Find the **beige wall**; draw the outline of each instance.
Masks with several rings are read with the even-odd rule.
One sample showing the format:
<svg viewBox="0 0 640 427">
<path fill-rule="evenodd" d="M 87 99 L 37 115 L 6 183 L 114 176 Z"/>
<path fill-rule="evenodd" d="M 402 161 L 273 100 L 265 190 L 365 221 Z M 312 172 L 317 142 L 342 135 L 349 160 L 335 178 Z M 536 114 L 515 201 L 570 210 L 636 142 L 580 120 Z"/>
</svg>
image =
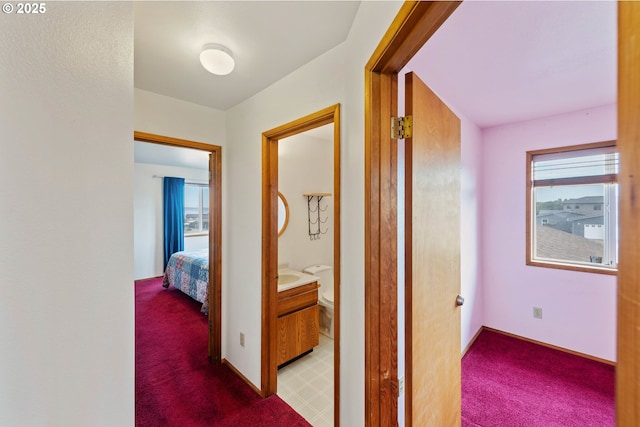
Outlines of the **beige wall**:
<svg viewBox="0 0 640 427">
<path fill-rule="evenodd" d="M 0 272 L 0 426 L 124 426 L 134 424 L 134 332 L 133 265 L 133 147 L 131 140 L 133 125 L 133 14 L 130 2 L 48 2 L 46 14 L 31 16 L 0 13 Z"/>
<path fill-rule="evenodd" d="M 341 291 L 341 424 L 345 426 L 362 426 L 364 422 L 364 67 L 402 4 L 398 2 L 363 2 L 346 42 L 314 60 L 245 102 L 227 111 L 227 162 L 224 166 L 225 192 L 242 196 L 225 205 L 224 247 L 226 272 L 223 281 L 224 307 L 242 307 L 242 310 L 224 310 L 223 355 L 257 386 L 260 380 L 261 204 L 261 133 L 336 103 L 341 103 L 342 184 L 341 193 L 342 230 Z M 240 347 L 238 337 L 240 332 L 245 332 L 245 347 Z"/>
<path fill-rule="evenodd" d="M 223 145 L 223 246 L 223 355 L 256 385 L 260 377 L 260 274 L 261 132 L 336 103 L 342 103 L 342 286 L 342 357 L 341 422 L 351 427 L 364 424 L 364 237 L 363 233 L 364 163 L 364 66 L 402 2 L 363 2 L 347 41 L 226 113 L 136 90 L 134 123 L 133 62 L 133 12 L 130 3 L 50 3 L 46 15 L 19 20 L 16 15 L 0 14 L 0 127 L 2 146 L 0 157 L 0 219 L 2 284 L 0 288 L 0 425 L 121 426 L 134 424 L 133 199 L 133 130 Z M 246 345 L 241 349 L 236 339 L 240 330 L 246 333 Z M 69 230 L 69 211 L 82 212 Z"/>
</svg>

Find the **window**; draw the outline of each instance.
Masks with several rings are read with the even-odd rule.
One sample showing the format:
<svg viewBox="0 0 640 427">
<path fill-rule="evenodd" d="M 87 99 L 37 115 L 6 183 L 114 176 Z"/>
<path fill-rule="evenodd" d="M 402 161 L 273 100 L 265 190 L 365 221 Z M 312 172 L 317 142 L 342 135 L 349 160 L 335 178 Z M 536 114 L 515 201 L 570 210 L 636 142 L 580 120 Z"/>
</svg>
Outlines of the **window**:
<svg viewBox="0 0 640 427">
<path fill-rule="evenodd" d="M 208 233 L 209 227 L 209 188 L 207 184 L 203 184 L 185 183 L 184 200 L 184 235 L 204 234 Z"/>
<path fill-rule="evenodd" d="M 599 272 L 615 272 L 617 268 L 617 236 L 618 189 L 617 178 L 619 163 L 614 141 L 579 146 L 527 152 L 527 187 L 530 194 L 527 200 L 527 264 L 547 267 Z"/>
</svg>

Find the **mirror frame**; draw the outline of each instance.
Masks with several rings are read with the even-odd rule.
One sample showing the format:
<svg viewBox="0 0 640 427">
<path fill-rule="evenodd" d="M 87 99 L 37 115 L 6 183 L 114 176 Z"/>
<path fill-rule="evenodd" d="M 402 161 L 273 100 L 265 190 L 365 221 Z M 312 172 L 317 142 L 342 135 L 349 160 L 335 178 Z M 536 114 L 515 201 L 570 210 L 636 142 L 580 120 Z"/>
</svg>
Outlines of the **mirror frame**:
<svg viewBox="0 0 640 427">
<path fill-rule="evenodd" d="M 283 225 L 279 228 L 278 233 L 278 237 L 279 237 L 283 234 L 286 229 L 288 225 L 290 212 L 288 203 L 286 199 L 282 193 L 278 191 L 278 200 L 282 202 L 284 206 L 285 216 Z M 278 205 L 278 223 L 280 223 L 280 218 L 279 213 L 280 215 L 279 202 Z"/>
</svg>

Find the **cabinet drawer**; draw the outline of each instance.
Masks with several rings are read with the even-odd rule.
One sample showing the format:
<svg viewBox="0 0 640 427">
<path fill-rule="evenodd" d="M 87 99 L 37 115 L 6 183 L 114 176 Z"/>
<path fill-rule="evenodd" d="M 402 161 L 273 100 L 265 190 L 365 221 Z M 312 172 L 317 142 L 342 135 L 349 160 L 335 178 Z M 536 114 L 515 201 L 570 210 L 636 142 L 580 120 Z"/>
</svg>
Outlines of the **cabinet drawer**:
<svg viewBox="0 0 640 427">
<path fill-rule="evenodd" d="M 279 365 L 292 359 L 311 349 L 319 344 L 319 305 L 315 305 L 278 318 L 277 324 L 278 334 L 278 345 L 277 364 Z"/>
<path fill-rule="evenodd" d="M 318 298 L 318 286 L 316 281 L 310 286 L 306 287 L 303 289 L 292 289 L 281 293 L 278 297 L 277 315 L 279 317 L 310 306 L 317 304 Z M 296 294 L 290 291 L 297 290 Z"/>
</svg>

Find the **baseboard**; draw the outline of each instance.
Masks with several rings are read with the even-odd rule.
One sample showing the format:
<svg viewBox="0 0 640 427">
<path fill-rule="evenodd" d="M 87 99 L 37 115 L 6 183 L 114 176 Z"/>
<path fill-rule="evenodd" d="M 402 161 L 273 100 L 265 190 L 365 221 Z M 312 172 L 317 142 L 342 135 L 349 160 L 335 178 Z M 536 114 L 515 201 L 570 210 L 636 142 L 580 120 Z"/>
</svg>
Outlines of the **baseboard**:
<svg viewBox="0 0 640 427">
<path fill-rule="evenodd" d="M 480 334 L 485 328 L 485 326 L 481 326 L 475 334 L 467 345 L 463 350 L 461 356 L 461 358 L 464 357 L 464 356 L 476 340 Z"/>
<path fill-rule="evenodd" d="M 227 360 L 223 358 L 220 362 L 225 365 L 230 369 L 246 383 L 252 389 L 259 395 L 262 397 L 265 397 L 262 393 L 260 389 L 257 387 L 250 381 L 232 364 Z"/>
<path fill-rule="evenodd" d="M 163 275 L 159 275 L 161 276 L 150 277 L 148 278 L 136 279 L 135 278 L 134 283 L 139 282 L 145 281 L 158 279 L 163 277 Z"/>
<path fill-rule="evenodd" d="M 616 362 L 600 358 L 594 356 L 557 346 L 524 337 L 485 326 L 482 326 L 480 331 L 485 330 L 497 333 L 517 339 L 539 345 L 567 353 L 577 356 L 616 367 Z"/>
</svg>

